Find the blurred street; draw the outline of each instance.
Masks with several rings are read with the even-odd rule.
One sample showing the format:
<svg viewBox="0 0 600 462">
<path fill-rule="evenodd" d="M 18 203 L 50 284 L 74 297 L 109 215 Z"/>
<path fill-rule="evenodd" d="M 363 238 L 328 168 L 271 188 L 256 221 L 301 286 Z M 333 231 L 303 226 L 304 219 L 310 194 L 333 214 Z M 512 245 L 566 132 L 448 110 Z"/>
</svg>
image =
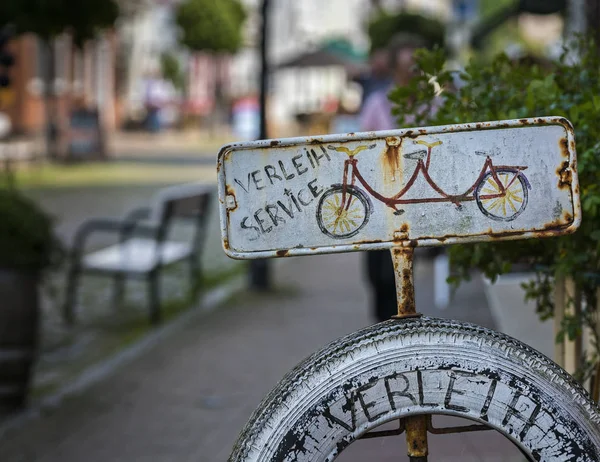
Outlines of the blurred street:
<svg viewBox="0 0 600 462">
<path fill-rule="evenodd" d="M 336 338 L 371 323 L 359 253 L 335 255 L 278 260 L 276 266 L 276 291 L 269 295 L 240 294 L 219 311 L 198 319 L 127 367 L 34 421 L 5 433 L 0 441 L 0 461 L 76 462 L 177 460 L 182 461 L 221 461 L 226 459 L 238 432 L 262 398 L 288 370 L 311 352 Z M 417 305 L 424 314 L 476 322 L 493 328 L 493 322 L 479 281 L 461 287 L 447 310 L 440 312 L 432 307 L 431 262 L 420 258 L 416 265 Z M 432 438 L 431 454 L 444 454 L 443 461 L 510 461 L 513 453 L 510 443 L 491 432 L 484 434 L 467 434 Z M 359 461 L 375 457 L 379 462 L 403 460 L 403 437 L 358 442 L 340 457 L 343 462 Z"/>
</svg>

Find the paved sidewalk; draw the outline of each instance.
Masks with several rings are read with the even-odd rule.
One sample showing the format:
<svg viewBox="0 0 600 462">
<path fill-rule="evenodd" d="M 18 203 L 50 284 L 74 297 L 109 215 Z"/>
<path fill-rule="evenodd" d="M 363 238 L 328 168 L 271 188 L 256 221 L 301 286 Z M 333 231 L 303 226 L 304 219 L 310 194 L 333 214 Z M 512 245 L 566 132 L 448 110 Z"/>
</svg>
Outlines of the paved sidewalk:
<svg viewBox="0 0 600 462">
<path fill-rule="evenodd" d="M 226 307 L 197 320 L 113 376 L 68 400 L 59 408 L 19 428 L 7 431 L 0 439 L 0 460 L 4 462 L 41 461 L 45 462 L 190 461 L 225 461 L 240 429 L 261 399 L 289 369 L 314 350 L 334 339 L 369 324 L 368 298 L 364 287 L 360 256 L 356 253 L 282 260 L 275 262 L 278 291 L 269 295 L 242 294 Z M 493 328 L 492 318 L 480 283 L 474 282 L 464 286 L 458 291 L 451 306 L 442 313 L 432 308 L 431 263 L 418 260 L 416 266 L 416 293 L 418 308 L 425 314 L 469 320 Z M 431 461 L 522 461 L 510 443 L 493 432 L 466 434 L 431 440 Z M 402 437 L 356 442 L 338 459 L 344 462 L 405 460 Z"/>
</svg>

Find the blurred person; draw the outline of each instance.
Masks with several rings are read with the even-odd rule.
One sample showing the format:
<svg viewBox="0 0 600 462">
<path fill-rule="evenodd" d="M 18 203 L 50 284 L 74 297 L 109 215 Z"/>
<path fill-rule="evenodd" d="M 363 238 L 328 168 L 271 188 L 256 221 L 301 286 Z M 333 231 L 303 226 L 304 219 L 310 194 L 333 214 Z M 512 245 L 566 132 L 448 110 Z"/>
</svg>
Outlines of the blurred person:
<svg viewBox="0 0 600 462">
<path fill-rule="evenodd" d="M 377 49 L 372 51 L 369 60 L 369 72 L 360 76 L 355 80 L 362 88 L 362 97 L 361 106 L 364 104 L 371 94 L 380 90 L 387 90 L 393 82 L 390 70 L 390 66 L 389 51 L 387 47 L 382 49 Z"/>
<path fill-rule="evenodd" d="M 361 87 L 356 83 L 351 83 L 342 93 L 339 104 L 331 125 L 331 133 L 347 133 L 360 131 L 359 113 L 361 102 Z"/>
<path fill-rule="evenodd" d="M 257 94 L 248 94 L 234 101 L 231 110 L 231 122 L 234 135 L 238 141 L 248 141 L 258 139 L 260 135 L 260 106 Z"/>
<path fill-rule="evenodd" d="M 162 128 L 161 110 L 165 107 L 169 100 L 170 92 L 169 84 L 162 77 L 157 71 L 149 73 L 144 83 L 144 105 L 147 113 L 146 120 L 146 127 L 149 132 L 154 133 L 159 133 Z"/>
<path fill-rule="evenodd" d="M 393 80 L 386 85 L 372 92 L 365 100 L 360 116 L 360 127 L 362 131 L 372 131 L 387 130 L 399 128 L 392 113 L 392 105 L 387 96 L 390 90 L 395 86 L 406 86 L 414 74 L 414 53 L 417 49 L 427 46 L 426 40 L 417 35 L 401 33 L 393 38 L 388 49 L 387 57 Z M 395 281 L 395 276 L 390 250 L 376 250 L 365 253 L 366 270 L 373 297 L 373 314 L 378 322 L 385 321 L 397 313 L 397 305 Z M 410 124 L 415 117 L 411 115 L 404 115 L 405 123 Z"/>
</svg>

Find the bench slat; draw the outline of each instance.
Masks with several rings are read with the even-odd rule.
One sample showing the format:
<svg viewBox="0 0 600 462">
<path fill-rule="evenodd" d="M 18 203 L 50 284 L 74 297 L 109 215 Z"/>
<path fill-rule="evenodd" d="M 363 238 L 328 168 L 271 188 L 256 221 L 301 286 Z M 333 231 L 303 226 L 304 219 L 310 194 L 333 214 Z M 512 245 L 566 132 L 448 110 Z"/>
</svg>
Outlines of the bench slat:
<svg viewBox="0 0 600 462">
<path fill-rule="evenodd" d="M 184 242 L 166 241 L 160 244 L 151 239 L 136 238 L 87 254 L 83 259 L 82 264 L 85 269 L 110 272 L 146 273 L 152 270 L 159 262 L 164 266 L 186 258 L 192 254 L 192 245 Z"/>
</svg>

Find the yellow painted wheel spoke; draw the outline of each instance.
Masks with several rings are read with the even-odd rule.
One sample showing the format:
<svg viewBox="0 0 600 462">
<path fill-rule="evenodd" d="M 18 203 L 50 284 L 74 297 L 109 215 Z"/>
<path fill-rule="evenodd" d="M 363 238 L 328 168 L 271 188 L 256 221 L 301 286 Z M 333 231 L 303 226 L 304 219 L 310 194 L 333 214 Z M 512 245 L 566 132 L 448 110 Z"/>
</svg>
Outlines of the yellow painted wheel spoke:
<svg viewBox="0 0 600 462">
<path fill-rule="evenodd" d="M 500 218 L 502 217 L 507 218 L 513 217 L 521 211 L 524 206 L 526 195 L 525 188 L 521 179 L 518 175 L 518 173 L 510 172 L 498 172 L 494 174 L 490 173 L 484 183 L 480 186 L 477 194 L 480 206 L 488 213 Z M 486 196 L 492 195 L 492 197 L 481 197 Z"/>
<path fill-rule="evenodd" d="M 519 203 L 522 203 L 523 201 L 523 199 L 513 194 L 512 196 L 511 194 L 511 199 Z"/>
<path fill-rule="evenodd" d="M 349 234 L 359 228 L 364 221 L 366 211 L 360 200 L 354 195 L 347 192 L 345 199 L 342 192 L 337 192 L 325 200 L 322 207 L 322 214 L 323 224 L 328 231 L 333 234 Z"/>
<path fill-rule="evenodd" d="M 489 189 L 483 189 L 482 192 L 488 194 L 497 194 L 498 191 L 497 190 L 493 190 L 488 188 Z"/>
<path fill-rule="evenodd" d="M 517 210 L 510 197 L 508 195 L 507 197 L 507 201 L 510 206 L 515 214 L 516 212 L 517 214 Z"/>
<path fill-rule="evenodd" d="M 332 201 L 330 202 L 326 202 L 323 208 L 324 208 L 328 210 L 336 211 L 339 207 L 340 206 L 334 205 L 336 204 Z"/>
<path fill-rule="evenodd" d="M 486 183 L 486 187 L 488 184 L 492 186 L 495 192 L 499 192 L 500 190 L 500 189 L 496 183 L 495 179 L 494 179 L 491 175 Z"/>
<path fill-rule="evenodd" d="M 498 198 L 494 200 L 494 201 L 490 206 L 490 210 L 493 210 L 499 206 L 502 199 L 503 198 Z"/>
</svg>

